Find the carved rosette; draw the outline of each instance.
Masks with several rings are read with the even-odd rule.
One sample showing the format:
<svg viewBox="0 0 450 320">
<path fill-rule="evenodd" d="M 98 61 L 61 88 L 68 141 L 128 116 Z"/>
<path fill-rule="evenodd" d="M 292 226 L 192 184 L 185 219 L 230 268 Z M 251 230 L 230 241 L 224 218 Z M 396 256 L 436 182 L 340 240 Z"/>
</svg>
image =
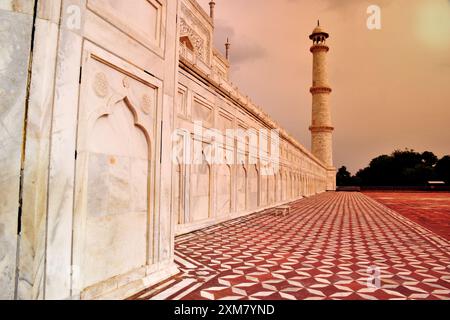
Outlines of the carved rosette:
<svg viewBox="0 0 450 320">
<path fill-rule="evenodd" d="M 101 98 L 103 98 L 107 96 L 109 91 L 109 86 L 107 78 L 105 74 L 101 72 L 100 72 L 95 75 L 93 83 L 93 89 L 97 96 Z"/>
<path fill-rule="evenodd" d="M 151 112 L 152 106 L 152 101 L 151 97 L 145 94 L 144 94 L 141 99 L 141 108 L 142 110 L 145 114 L 149 114 Z"/>
</svg>

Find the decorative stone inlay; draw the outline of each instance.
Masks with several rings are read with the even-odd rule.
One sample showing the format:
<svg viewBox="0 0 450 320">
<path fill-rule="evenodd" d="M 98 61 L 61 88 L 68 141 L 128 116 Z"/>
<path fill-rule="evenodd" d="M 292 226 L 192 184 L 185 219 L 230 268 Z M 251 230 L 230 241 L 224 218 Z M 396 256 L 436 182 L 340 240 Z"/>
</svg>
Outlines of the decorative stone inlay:
<svg viewBox="0 0 450 320">
<path fill-rule="evenodd" d="M 149 114 L 151 111 L 152 101 L 151 97 L 145 94 L 142 96 L 141 103 L 141 108 L 142 110 L 145 114 Z"/>
<path fill-rule="evenodd" d="M 100 72 L 95 75 L 95 76 L 93 84 L 93 89 L 97 96 L 103 98 L 107 96 L 109 91 L 109 86 L 106 75 L 104 73 Z"/>
</svg>

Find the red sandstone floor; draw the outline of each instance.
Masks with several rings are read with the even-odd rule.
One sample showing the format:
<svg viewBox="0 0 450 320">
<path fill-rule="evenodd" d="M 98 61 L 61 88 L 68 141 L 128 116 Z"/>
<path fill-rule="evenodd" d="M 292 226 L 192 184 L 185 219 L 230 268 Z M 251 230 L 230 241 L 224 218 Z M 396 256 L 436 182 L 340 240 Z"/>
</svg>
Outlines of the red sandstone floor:
<svg viewBox="0 0 450 320">
<path fill-rule="evenodd" d="M 390 208 L 406 217 L 440 235 L 450 241 L 450 193 L 403 193 L 381 192 L 367 192 L 365 194 L 389 207 Z"/>
<path fill-rule="evenodd" d="M 371 198 L 360 193 L 327 193 L 295 202 L 291 215 L 284 217 L 275 217 L 271 211 L 232 221 L 177 238 L 176 243 L 176 261 L 182 272 L 165 282 L 150 288 L 133 297 L 135 299 L 450 299 L 450 242 L 429 230 L 397 213 Z M 379 270 L 380 287 L 374 287 L 369 280 L 372 270 Z"/>
</svg>

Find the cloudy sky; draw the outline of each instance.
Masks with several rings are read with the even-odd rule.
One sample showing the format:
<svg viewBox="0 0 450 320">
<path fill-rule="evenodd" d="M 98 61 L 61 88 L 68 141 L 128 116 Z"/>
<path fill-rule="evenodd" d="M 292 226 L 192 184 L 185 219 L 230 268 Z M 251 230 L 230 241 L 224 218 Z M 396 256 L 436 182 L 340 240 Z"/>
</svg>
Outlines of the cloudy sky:
<svg viewBox="0 0 450 320">
<path fill-rule="evenodd" d="M 346 165 L 353 173 L 364 166 L 377 155 L 408 147 L 419 151 L 430 150 L 440 156 L 450 153 L 450 0 L 216 0 L 216 19 L 215 44 L 221 51 L 228 35 L 232 44 L 230 60 L 232 64 L 231 79 L 243 93 L 247 94 L 304 145 L 310 148 L 310 134 L 308 130 L 311 113 L 311 97 L 309 91 L 311 85 L 312 57 L 309 48 L 311 44 L 308 37 L 320 17 L 321 23 L 330 34 L 329 72 L 332 91 L 331 106 L 335 128 L 334 141 L 334 157 L 336 166 Z M 382 29 L 369 31 L 367 27 L 367 7 L 373 3 L 381 7 Z M 198 0 L 206 10 L 209 0 Z"/>
</svg>

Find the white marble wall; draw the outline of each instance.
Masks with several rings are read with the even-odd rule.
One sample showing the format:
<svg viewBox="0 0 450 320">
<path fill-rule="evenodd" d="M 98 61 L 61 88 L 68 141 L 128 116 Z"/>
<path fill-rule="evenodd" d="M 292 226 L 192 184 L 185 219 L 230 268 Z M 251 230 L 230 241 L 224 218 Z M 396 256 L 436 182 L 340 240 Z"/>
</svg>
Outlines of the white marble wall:
<svg viewBox="0 0 450 320">
<path fill-rule="evenodd" d="M 59 26 L 59 20 L 61 5 L 61 1 L 51 0 L 49 1 L 39 1 L 37 6 L 36 27 L 34 39 L 33 60 L 39 62 L 32 65 L 28 114 L 26 138 L 26 150 L 24 164 L 22 218 L 22 225 L 20 239 L 20 247 L 18 259 L 18 276 L 17 299 L 42 299 L 44 295 L 46 235 L 46 218 L 48 187 L 49 161 L 53 99 L 55 78 L 55 71 Z"/>
<path fill-rule="evenodd" d="M 19 212 L 20 177 L 23 155 L 22 151 L 25 143 L 24 129 L 27 105 L 26 104 L 28 80 L 28 70 L 32 37 L 33 11 L 33 3 L 29 1 L 11 1 L 0 1 L 0 147 L 0 166 L 1 170 L 0 187 L 0 299 L 12 299 L 15 295 L 17 239 Z"/>
<path fill-rule="evenodd" d="M 173 129 L 173 109 L 177 84 L 178 41 L 176 20 L 178 1 L 141 0 L 133 6 L 118 7 L 116 1 L 86 0 L 38 0 L 37 6 L 31 68 L 28 76 L 34 4 L 32 0 L 0 1 L 0 96 L 1 181 L 0 209 L 0 299 L 59 299 L 124 298 L 177 272 L 173 262 L 174 222 L 171 213 L 172 170 L 170 140 Z M 19 195 L 22 199 L 21 233 L 17 238 L 19 203 Z M 23 165 L 23 183 L 20 189 L 21 162 Z M 126 23 L 129 15 L 134 15 L 133 23 Z M 29 126 L 24 130 L 25 116 Z M 28 83 L 30 97 L 26 101 Z"/>
</svg>

